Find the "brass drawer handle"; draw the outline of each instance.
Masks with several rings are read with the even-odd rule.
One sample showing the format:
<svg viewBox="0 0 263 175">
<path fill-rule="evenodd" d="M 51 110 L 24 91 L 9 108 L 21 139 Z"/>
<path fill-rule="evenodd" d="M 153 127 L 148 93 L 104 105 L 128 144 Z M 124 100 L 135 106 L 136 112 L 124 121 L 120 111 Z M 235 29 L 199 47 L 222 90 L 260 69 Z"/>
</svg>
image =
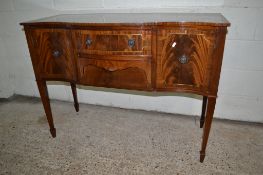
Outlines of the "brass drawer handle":
<svg viewBox="0 0 263 175">
<path fill-rule="evenodd" d="M 189 59 L 186 55 L 182 55 L 182 56 L 178 58 L 179 62 L 182 64 L 186 64 L 187 63 Z"/>
<path fill-rule="evenodd" d="M 92 39 L 89 37 L 87 37 L 86 42 L 86 46 L 89 46 L 87 47 L 91 46 L 92 42 Z"/>
<path fill-rule="evenodd" d="M 61 56 L 61 52 L 58 50 L 54 50 L 52 54 L 55 58 L 57 58 Z"/>
<path fill-rule="evenodd" d="M 130 47 L 134 47 L 135 43 L 135 39 L 129 39 L 128 42 L 128 46 Z"/>
</svg>

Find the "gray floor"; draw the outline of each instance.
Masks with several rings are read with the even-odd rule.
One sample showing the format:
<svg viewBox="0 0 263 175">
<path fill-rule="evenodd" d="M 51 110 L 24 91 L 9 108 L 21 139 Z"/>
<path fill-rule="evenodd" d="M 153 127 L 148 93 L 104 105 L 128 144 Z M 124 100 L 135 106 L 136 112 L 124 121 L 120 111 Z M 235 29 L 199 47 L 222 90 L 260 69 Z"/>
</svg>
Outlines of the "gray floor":
<svg viewBox="0 0 263 175">
<path fill-rule="evenodd" d="M 0 174 L 93 174 L 121 175 L 130 174 L 135 175 L 152 174 L 161 175 L 188 174 L 263 174 L 263 125 L 226 121 L 214 120 L 207 150 L 207 154 L 204 164 L 199 163 L 199 153 L 202 131 L 199 127 L 198 117 L 194 117 L 133 110 L 128 110 L 90 105 L 81 104 L 79 113 L 75 112 L 73 104 L 59 101 L 52 101 L 52 106 L 57 134 L 55 139 L 51 138 L 41 102 L 36 98 L 15 97 L 12 101 L 0 101 Z"/>
</svg>

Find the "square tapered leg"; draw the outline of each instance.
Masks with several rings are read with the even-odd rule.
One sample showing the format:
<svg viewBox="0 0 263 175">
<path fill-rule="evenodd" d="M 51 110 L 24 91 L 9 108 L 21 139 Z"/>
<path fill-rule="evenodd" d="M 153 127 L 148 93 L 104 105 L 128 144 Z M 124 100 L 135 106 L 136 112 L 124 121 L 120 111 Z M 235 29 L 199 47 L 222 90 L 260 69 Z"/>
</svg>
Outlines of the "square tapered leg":
<svg viewBox="0 0 263 175">
<path fill-rule="evenodd" d="M 46 115 L 50 129 L 50 132 L 53 138 L 56 137 L 56 130 L 54 126 L 52 114 L 51 110 L 49 97 L 48 95 L 48 91 L 47 87 L 46 82 L 45 80 L 37 80 L 37 83 L 38 87 L 42 102 Z"/>
<path fill-rule="evenodd" d="M 200 123 L 200 128 L 203 128 L 204 123 L 205 119 L 207 104 L 207 97 L 205 96 L 203 96 L 202 112 L 201 114 Z"/>
<path fill-rule="evenodd" d="M 208 101 L 206 113 L 204 124 L 203 131 L 203 135 L 201 148 L 200 155 L 200 162 L 203 162 L 205 157 L 205 153 L 208 140 L 209 135 L 212 122 L 214 112 L 216 101 L 216 97 L 208 97 Z"/>
<path fill-rule="evenodd" d="M 74 101 L 74 106 L 77 113 L 79 110 L 79 105 L 77 95 L 76 84 L 74 83 L 70 83 L 71 85 L 72 92 Z"/>
</svg>

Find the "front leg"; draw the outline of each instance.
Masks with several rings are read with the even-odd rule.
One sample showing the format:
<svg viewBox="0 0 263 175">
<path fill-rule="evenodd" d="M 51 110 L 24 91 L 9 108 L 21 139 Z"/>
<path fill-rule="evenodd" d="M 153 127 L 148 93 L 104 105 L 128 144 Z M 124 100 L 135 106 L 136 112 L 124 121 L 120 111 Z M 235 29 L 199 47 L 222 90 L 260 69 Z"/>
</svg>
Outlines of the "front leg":
<svg viewBox="0 0 263 175">
<path fill-rule="evenodd" d="M 77 96 L 76 84 L 74 83 L 70 83 L 71 85 L 72 92 L 74 101 L 74 106 L 77 113 L 79 110 L 79 105 L 78 101 Z"/>
<path fill-rule="evenodd" d="M 216 97 L 208 97 L 208 101 L 205 120 L 203 131 L 203 136 L 201 149 L 200 154 L 200 162 L 203 162 L 205 157 L 205 152 L 208 140 L 209 135 L 212 122 L 214 112 L 216 101 Z"/>
<path fill-rule="evenodd" d="M 200 123 L 200 128 L 203 128 L 203 123 L 204 125 L 206 111 L 207 105 L 207 96 L 203 96 L 202 112 L 201 114 Z"/>
<path fill-rule="evenodd" d="M 48 91 L 47 87 L 46 82 L 45 80 L 37 80 L 37 83 L 39 91 L 41 97 L 42 103 L 43 104 L 47 119 L 49 124 L 50 130 L 50 132 L 53 138 L 56 137 L 56 130 L 54 126 L 52 114 L 51 110 L 49 97 L 48 95 Z"/>
</svg>

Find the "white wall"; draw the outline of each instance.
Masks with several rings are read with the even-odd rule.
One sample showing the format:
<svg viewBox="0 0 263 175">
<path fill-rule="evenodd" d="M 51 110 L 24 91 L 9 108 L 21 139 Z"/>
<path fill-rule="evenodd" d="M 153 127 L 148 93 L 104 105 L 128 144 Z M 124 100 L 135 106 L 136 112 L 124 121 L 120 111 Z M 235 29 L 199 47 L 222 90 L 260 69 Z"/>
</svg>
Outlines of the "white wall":
<svg viewBox="0 0 263 175">
<path fill-rule="evenodd" d="M 232 23 L 227 38 L 221 77 L 218 97 L 215 114 L 215 117 L 237 120 L 263 122 L 263 81 L 263 0 L 159 0 L 140 0 L 136 1 L 132 0 L 0 0 L 0 98 L 6 98 L 14 94 L 18 94 L 32 96 L 39 96 L 24 34 L 18 22 L 64 13 L 121 12 L 133 13 L 144 12 L 220 12 Z M 126 108 L 132 108 L 195 115 L 199 115 L 201 110 L 201 101 L 194 98 L 190 98 L 177 94 L 162 94 L 166 96 L 149 96 L 154 94 L 125 91 L 119 91 L 124 93 L 118 93 L 118 90 L 111 90 L 82 87 L 78 91 L 79 101 L 87 103 L 121 107 Z M 72 101 L 72 96 L 69 86 L 57 85 L 53 83 L 49 86 L 50 98 Z"/>
</svg>

